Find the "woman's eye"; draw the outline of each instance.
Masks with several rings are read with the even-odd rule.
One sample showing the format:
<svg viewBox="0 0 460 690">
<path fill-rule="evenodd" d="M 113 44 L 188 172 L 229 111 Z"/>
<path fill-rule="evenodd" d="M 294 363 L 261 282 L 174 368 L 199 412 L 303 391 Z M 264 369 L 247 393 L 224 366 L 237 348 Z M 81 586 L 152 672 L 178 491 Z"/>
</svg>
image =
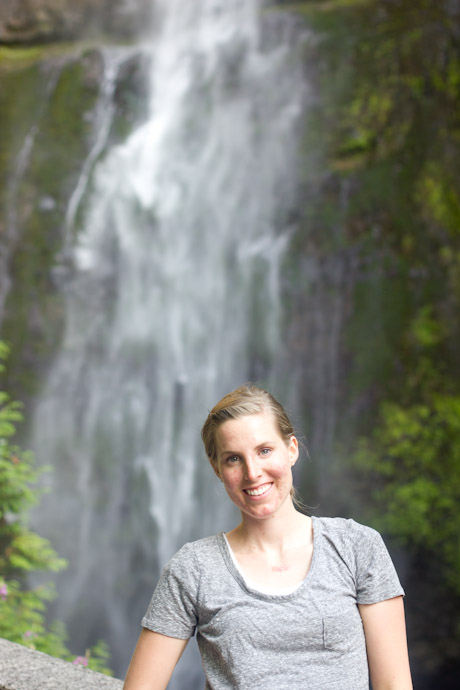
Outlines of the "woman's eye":
<svg viewBox="0 0 460 690">
<path fill-rule="evenodd" d="M 230 455 L 227 459 L 227 462 L 231 464 L 232 463 L 234 463 L 239 460 L 239 457 L 235 455 L 231 456 Z"/>
<path fill-rule="evenodd" d="M 268 455 L 270 453 L 271 449 L 269 448 L 263 448 L 261 451 L 261 455 Z"/>
</svg>

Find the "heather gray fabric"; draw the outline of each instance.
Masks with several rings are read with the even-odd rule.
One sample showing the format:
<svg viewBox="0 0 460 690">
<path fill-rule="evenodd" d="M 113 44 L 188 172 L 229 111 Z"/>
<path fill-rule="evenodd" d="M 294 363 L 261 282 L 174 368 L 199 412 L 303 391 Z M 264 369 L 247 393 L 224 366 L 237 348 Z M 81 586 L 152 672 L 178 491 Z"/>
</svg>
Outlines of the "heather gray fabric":
<svg viewBox="0 0 460 690">
<path fill-rule="evenodd" d="M 345 518 L 313 518 L 314 550 L 310 569 L 303 583 L 295 592 L 285 595 L 268 595 L 249 589 L 235 567 L 222 534 L 186 544 L 165 567 L 142 623 L 144 627 L 169 636 L 185 639 L 196 634 L 206 678 L 206 690 L 369 690 L 368 670 L 363 629 L 357 603 L 370 604 L 404 594 L 390 557 L 381 537 L 375 530 Z"/>
</svg>

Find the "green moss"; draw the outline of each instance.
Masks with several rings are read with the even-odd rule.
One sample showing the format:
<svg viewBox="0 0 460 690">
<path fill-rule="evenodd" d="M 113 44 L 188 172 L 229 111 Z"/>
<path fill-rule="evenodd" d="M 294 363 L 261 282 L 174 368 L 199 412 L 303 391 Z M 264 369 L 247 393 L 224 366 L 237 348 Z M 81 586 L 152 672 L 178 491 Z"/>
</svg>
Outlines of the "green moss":
<svg viewBox="0 0 460 690">
<path fill-rule="evenodd" d="M 44 85 L 44 79 L 37 64 L 31 64 L 20 70 L 14 71 L 8 71 L 0 70 L 0 128 L 2 139 L 2 145 L 0 149 L 0 172 L 3 179 L 8 179 L 10 170 L 24 140 L 36 116 L 36 111 L 40 106 Z M 2 189 L 3 196 L 6 194 L 7 188 L 3 184 Z M 6 196 L 2 197 L 6 204 Z"/>
<path fill-rule="evenodd" d="M 359 393 L 374 386 L 377 382 L 393 380 L 396 384 L 395 372 L 401 364 L 402 351 L 399 355 L 399 362 L 396 354 L 400 341 L 401 334 L 409 321 L 412 305 L 412 298 L 405 274 L 401 272 L 400 276 L 388 277 L 377 262 L 360 281 L 356 283 L 353 298 L 353 313 L 347 329 L 347 344 L 355 352 L 353 369 L 351 375 L 352 391 Z M 362 346 L 357 348 L 358 342 Z"/>
<path fill-rule="evenodd" d="M 15 70 L 36 62 L 41 59 L 45 51 L 42 46 L 38 46 L 14 48 L 4 46 L 0 46 L 0 70 Z"/>
<path fill-rule="evenodd" d="M 284 11 L 301 13 L 309 16 L 313 13 L 334 13 L 341 9 L 358 8 L 363 6 L 367 6 L 375 4 L 375 0 L 305 0 L 302 2 L 276 2 L 269 8 Z"/>
<path fill-rule="evenodd" d="M 89 78 L 85 62 L 70 58 L 63 63 L 36 63 L 16 71 L 0 72 L 0 79 L 8 86 L 6 106 L 1 115 L 4 131 L 11 131 L 9 147 L 4 150 L 1 164 L 11 178 L 14 173 L 15 158 L 27 134 L 34 128 L 33 144 L 22 175 L 15 191 L 15 198 L 8 200 L 13 204 L 16 217 L 16 233 L 21 238 L 11 259 L 9 270 L 15 289 L 9 294 L 6 305 L 6 314 L 2 329 L 3 335 L 13 346 L 8 389 L 26 399 L 34 393 L 42 367 L 46 367 L 57 347 L 62 326 L 62 304 L 51 278 L 56 254 L 62 242 L 65 211 L 90 145 L 91 124 L 89 116 L 98 94 L 98 83 Z"/>
</svg>

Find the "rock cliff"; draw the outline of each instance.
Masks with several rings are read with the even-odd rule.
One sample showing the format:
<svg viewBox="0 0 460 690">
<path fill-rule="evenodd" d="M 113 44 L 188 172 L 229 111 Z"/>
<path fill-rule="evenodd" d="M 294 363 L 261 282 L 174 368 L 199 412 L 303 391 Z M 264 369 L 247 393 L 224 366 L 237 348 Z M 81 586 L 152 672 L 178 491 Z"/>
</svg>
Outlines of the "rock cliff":
<svg viewBox="0 0 460 690">
<path fill-rule="evenodd" d="M 6 0 L 0 2 L 0 44 L 29 44 L 78 39 L 104 34 L 125 38 L 135 35 L 148 19 L 149 10 L 152 3 L 147 0 L 77 0 Z"/>
</svg>

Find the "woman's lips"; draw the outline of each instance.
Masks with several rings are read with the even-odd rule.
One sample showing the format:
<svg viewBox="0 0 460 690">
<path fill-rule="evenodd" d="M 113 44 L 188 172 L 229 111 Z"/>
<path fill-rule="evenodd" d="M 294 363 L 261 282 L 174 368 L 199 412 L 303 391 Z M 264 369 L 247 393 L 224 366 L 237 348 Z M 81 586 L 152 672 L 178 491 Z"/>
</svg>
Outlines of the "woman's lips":
<svg viewBox="0 0 460 690">
<path fill-rule="evenodd" d="M 258 497 L 266 494 L 270 489 L 272 487 L 272 483 L 266 483 L 255 488 L 247 489 L 242 490 L 248 495 L 252 497 Z"/>
</svg>

